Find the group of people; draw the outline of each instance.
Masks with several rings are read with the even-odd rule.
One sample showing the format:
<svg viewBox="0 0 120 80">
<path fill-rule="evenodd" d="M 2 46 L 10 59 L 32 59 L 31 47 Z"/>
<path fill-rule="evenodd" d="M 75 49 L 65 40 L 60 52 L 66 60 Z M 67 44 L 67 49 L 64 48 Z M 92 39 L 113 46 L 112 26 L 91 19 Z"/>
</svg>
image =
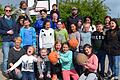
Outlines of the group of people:
<svg viewBox="0 0 120 80">
<path fill-rule="evenodd" d="M 87 15 L 84 19 L 78 15 L 78 10 L 76 7 L 72 7 L 72 9 L 71 16 L 68 17 L 67 24 L 63 23 L 60 19 L 60 13 L 56 4 L 55 4 L 51 7 L 53 8 L 50 13 L 50 15 L 48 18 L 47 11 L 48 10 L 44 9 L 40 10 L 40 18 L 33 22 L 29 14 L 29 10 L 34 9 L 34 5 L 32 8 L 28 8 L 27 4 L 25 1 L 21 1 L 19 9 L 12 11 L 11 7 L 12 6 L 6 5 L 4 9 L 5 12 L 4 16 L 0 18 L 0 33 L 2 38 L 2 42 L 3 62 L 2 71 L 3 75 L 9 78 L 9 79 L 26 80 L 36 80 L 34 79 L 41 80 L 59 80 L 57 79 L 64 80 L 70 80 L 72 77 L 72 80 L 98 80 L 97 74 L 98 72 L 101 77 L 109 77 L 111 80 L 114 76 L 114 80 L 119 80 L 120 70 L 120 30 L 118 25 L 116 19 L 112 19 L 110 16 L 106 16 L 105 19 L 104 24 L 98 20 L 94 26 L 92 23 L 92 17 Z M 52 51 L 56 51 L 58 54 L 58 61 L 56 64 L 52 64 L 50 61 L 48 57 L 49 55 Z M 83 64 L 77 64 L 76 57 L 79 54 L 85 54 L 89 60 Z M 69 40 L 73 39 L 73 38 L 77 40 L 78 44 L 74 48 L 70 46 Z M 108 71 L 105 75 L 105 60 L 107 54 L 109 62 L 108 69 Z"/>
</svg>

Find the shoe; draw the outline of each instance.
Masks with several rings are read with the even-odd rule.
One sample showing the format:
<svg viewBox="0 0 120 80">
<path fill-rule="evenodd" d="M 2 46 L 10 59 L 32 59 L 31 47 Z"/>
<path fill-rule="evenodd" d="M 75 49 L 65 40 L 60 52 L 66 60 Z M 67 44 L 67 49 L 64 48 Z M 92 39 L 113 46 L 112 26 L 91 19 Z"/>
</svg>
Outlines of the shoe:
<svg viewBox="0 0 120 80">
<path fill-rule="evenodd" d="M 9 76 L 7 72 L 3 72 L 2 70 L 2 75 L 7 78 L 9 78 Z"/>
<path fill-rule="evenodd" d="M 57 76 L 58 75 L 54 74 L 53 73 L 52 80 L 58 80 Z"/>
<path fill-rule="evenodd" d="M 110 80 L 114 78 L 116 76 L 114 74 L 110 76 L 108 76 L 108 80 L 109 78 Z"/>
<path fill-rule="evenodd" d="M 118 76 L 114 76 L 114 80 L 118 80 Z"/>
</svg>

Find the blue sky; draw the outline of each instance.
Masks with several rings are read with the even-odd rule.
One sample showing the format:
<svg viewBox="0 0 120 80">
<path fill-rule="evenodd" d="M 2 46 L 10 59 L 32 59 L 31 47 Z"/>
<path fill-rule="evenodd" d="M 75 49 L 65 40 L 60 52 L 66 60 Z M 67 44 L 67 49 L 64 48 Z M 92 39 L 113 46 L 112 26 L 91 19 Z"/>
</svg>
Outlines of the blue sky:
<svg viewBox="0 0 120 80">
<path fill-rule="evenodd" d="M 111 15 L 113 17 L 119 17 L 120 19 L 120 0 L 106 0 L 104 3 L 112 10 L 108 12 L 108 15 Z"/>
<path fill-rule="evenodd" d="M 109 10 L 108 14 L 109 15 L 116 18 L 119 17 L 120 17 L 120 0 L 105 0 L 105 2 L 104 3 L 110 8 L 110 12 Z M 0 4 L 6 5 L 7 4 L 13 4 L 14 6 L 18 6 L 20 1 L 22 0 L 0 0 Z"/>
</svg>

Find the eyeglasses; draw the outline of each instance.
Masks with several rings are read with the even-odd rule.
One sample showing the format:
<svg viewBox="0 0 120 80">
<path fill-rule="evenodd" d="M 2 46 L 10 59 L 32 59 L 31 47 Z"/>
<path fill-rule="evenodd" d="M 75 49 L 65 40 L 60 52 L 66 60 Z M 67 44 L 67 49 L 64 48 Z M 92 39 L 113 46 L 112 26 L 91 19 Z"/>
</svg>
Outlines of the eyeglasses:
<svg viewBox="0 0 120 80">
<path fill-rule="evenodd" d="M 4 10 L 7 12 L 11 12 L 11 10 Z"/>
</svg>

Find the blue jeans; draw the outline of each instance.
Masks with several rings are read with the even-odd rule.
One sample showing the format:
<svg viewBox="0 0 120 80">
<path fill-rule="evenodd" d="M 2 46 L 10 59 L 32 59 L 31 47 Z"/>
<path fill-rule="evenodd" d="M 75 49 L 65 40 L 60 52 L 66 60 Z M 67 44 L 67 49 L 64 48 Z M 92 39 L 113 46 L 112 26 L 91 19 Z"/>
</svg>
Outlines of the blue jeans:
<svg viewBox="0 0 120 80">
<path fill-rule="evenodd" d="M 19 72 L 17 75 L 14 69 L 13 71 L 9 73 L 9 78 L 17 80 L 21 80 L 22 76 L 22 72 Z"/>
<path fill-rule="evenodd" d="M 9 51 L 10 47 L 13 47 L 14 46 L 14 42 L 2 42 L 2 46 L 3 58 L 3 67 L 2 71 L 5 72 L 6 72 L 7 68 L 8 61 Z"/>
<path fill-rule="evenodd" d="M 120 73 L 120 55 L 116 56 L 113 56 L 113 62 L 114 60 L 113 69 L 113 73 L 115 77 L 118 77 Z"/>
<path fill-rule="evenodd" d="M 101 68 L 100 71 L 101 76 L 104 76 L 105 64 L 106 52 L 104 51 L 98 51 L 96 55 L 97 55 L 99 62 L 101 66 L 99 67 Z"/>
<path fill-rule="evenodd" d="M 108 67 L 108 72 L 110 72 L 110 68 L 113 74 L 114 72 L 114 67 L 113 69 L 114 63 L 113 56 L 109 54 L 108 55 L 109 64 Z"/>
<path fill-rule="evenodd" d="M 84 73 L 83 73 L 78 80 L 97 80 L 97 77 L 95 73 L 89 73 L 88 76 L 85 76 Z"/>
<path fill-rule="evenodd" d="M 22 80 L 35 80 L 35 76 L 34 72 L 24 71 L 22 73 Z"/>
</svg>

